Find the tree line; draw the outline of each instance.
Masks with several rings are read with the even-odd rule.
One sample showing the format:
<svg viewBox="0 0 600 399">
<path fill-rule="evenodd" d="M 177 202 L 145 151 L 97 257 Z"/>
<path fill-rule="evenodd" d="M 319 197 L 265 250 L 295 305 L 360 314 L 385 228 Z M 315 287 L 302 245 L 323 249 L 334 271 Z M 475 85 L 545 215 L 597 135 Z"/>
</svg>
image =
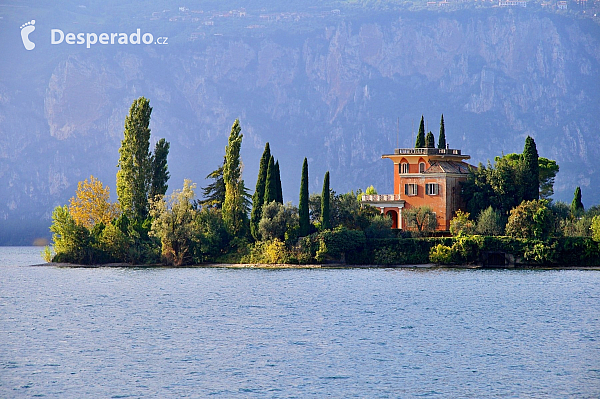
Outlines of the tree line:
<svg viewBox="0 0 600 399">
<path fill-rule="evenodd" d="M 153 152 L 149 152 L 151 107 L 148 99 L 141 97 L 134 101 L 125 120 L 124 136 L 119 151 L 120 155 L 116 177 L 117 202 L 111 203 L 109 189 L 93 176 L 79 183 L 76 193 L 69 204 L 54 209 L 52 226 L 54 255 L 47 249 L 46 257 L 57 262 L 90 263 L 125 262 L 134 264 L 155 263 L 181 265 L 213 261 L 236 262 L 285 262 L 313 261 L 315 256 L 302 245 L 302 239 L 313 235 L 312 240 L 319 234 L 334 229 L 364 230 L 373 235 L 391 235 L 391 222 L 373 208 L 360 206 L 360 193 L 336 194 L 330 187 L 329 172 L 325 173 L 322 194 L 308 194 L 308 161 L 304 158 L 300 176 L 300 194 L 298 207 L 284 202 L 279 162 L 273 155 L 268 141 L 261 157 L 255 190 L 251 196 L 243 180 L 240 153 L 243 137 L 239 120 L 235 120 L 229 135 L 222 164 L 206 177 L 213 181 L 202 189 L 204 200 L 196 199 L 196 183 L 185 180 L 182 188 L 167 196 L 169 175 L 167 161 L 170 145 L 165 139 L 159 139 Z"/>
<path fill-rule="evenodd" d="M 390 248 L 412 246 L 398 242 L 431 235 L 435 227 L 435 219 L 427 207 L 403 209 L 405 231 L 391 230 L 392 221 L 375 208 L 361 203 L 362 190 L 339 194 L 331 189 L 329 172 L 325 172 L 321 193 L 308 194 L 309 166 L 305 157 L 300 170 L 300 194 L 297 208 L 290 202 L 284 203 L 279 163 L 267 141 L 260 159 L 255 189 L 251 195 L 244 182 L 240 153 L 243 137 L 239 120 L 235 120 L 230 131 L 222 164 L 207 176 L 211 183 L 202 188 L 203 200 L 196 197 L 197 184 L 185 179 L 182 187 L 167 195 L 169 176 L 167 159 L 171 145 L 164 139 L 157 140 L 154 151 L 150 152 L 150 121 L 152 109 L 147 98 L 141 97 L 134 101 L 126 118 L 116 177 L 117 202 L 111 202 L 109 188 L 93 176 L 81 182 L 69 204 L 54 209 L 52 226 L 54 255 L 48 247 L 45 256 L 52 261 L 84 264 L 105 263 L 158 264 L 181 265 L 209 262 L 238 263 L 299 263 L 370 260 L 385 263 L 393 261 L 415 261 L 419 256 L 400 257 Z M 533 240 L 536 251 L 547 252 L 548 240 L 559 237 L 588 237 L 600 241 L 600 208 L 593 207 L 586 211 L 581 200 L 581 189 L 577 187 L 572 205 L 551 201 L 554 179 L 559 169 L 556 162 L 539 156 L 533 138 L 527 137 L 523 153 L 496 157 L 494 163 L 472 168 L 462 188 L 464 206 L 451 221 L 451 233 L 459 240 L 451 245 L 422 245 L 431 252 L 430 260 L 440 263 L 461 262 L 472 258 L 456 255 L 464 252 L 464 238 L 478 235 L 491 237 L 504 235 L 520 239 Z M 415 147 L 434 148 L 433 133 L 424 134 L 424 122 L 422 117 Z M 444 120 L 442 114 L 437 148 L 446 147 Z M 377 194 L 371 185 L 364 194 Z"/>
</svg>

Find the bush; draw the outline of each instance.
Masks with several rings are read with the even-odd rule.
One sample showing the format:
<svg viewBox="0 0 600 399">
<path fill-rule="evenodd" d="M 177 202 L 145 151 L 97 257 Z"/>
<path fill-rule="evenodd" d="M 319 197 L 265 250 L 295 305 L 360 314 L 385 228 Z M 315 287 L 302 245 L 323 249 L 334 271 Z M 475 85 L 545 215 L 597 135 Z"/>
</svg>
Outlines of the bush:
<svg viewBox="0 0 600 399">
<path fill-rule="evenodd" d="M 366 239 L 377 238 L 391 238 L 395 235 L 391 228 L 393 223 L 390 217 L 384 216 L 380 214 L 373 217 L 368 227 L 364 231 Z"/>
<path fill-rule="evenodd" d="M 454 258 L 454 252 L 452 248 L 439 243 L 438 245 L 432 247 L 429 254 L 429 258 L 430 262 L 438 264 L 451 264 L 455 263 Z"/>
<path fill-rule="evenodd" d="M 289 242 L 296 241 L 299 227 L 298 210 L 288 202 L 286 205 L 273 201 L 264 206 L 262 217 L 259 223 L 259 233 L 262 240 L 269 241 L 276 239 L 281 241 L 286 240 L 286 233 L 288 233 Z"/>
<path fill-rule="evenodd" d="M 319 246 L 315 254 L 315 259 L 320 262 L 327 261 L 340 261 L 345 262 L 346 254 L 350 252 L 356 252 L 362 250 L 365 245 L 365 237 L 364 232 L 355 230 L 348 230 L 342 226 L 333 230 L 325 230 L 319 234 Z"/>
<path fill-rule="evenodd" d="M 489 207 L 482 211 L 479 215 L 477 219 L 476 233 L 480 235 L 487 236 L 498 236 L 502 234 L 504 229 L 504 223 L 502 222 L 502 218 L 499 211 L 494 210 L 490 205 Z"/>
<path fill-rule="evenodd" d="M 456 210 L 456 215 L 450 222 L 450 231 L 453 236 L 470 235 L 475 232 L 475 224 L 469 218 L 470 213 L 466 213 L 460 210 Z"/>
<path fill-rule="evenodd" d="M 250 250 L 250 253 L 242 258 L 242 262 L 247 263 L 277 264 L 284 263 L 289 263 L 291 256 L 284 243 L 276 238 L 272 240 L 256 242 Z"/>
<path fill-rule="evenodd" d="M 532 200 L 530 201 L 524 201 L 518 206 L 511 210 L 506 229 L 506 234 L 510 236 L 531 239 L 543 240 L 549 237 L 552 231 L 552 214 L 547 205 L 547 200 Z"/>
<path fill-rule="evenodd" d="M 593 217 L 591 225 L 592 235 L 593 240 L 596 242 L 600 242 L 600 216 L 597 215 Z"/>
</svg>

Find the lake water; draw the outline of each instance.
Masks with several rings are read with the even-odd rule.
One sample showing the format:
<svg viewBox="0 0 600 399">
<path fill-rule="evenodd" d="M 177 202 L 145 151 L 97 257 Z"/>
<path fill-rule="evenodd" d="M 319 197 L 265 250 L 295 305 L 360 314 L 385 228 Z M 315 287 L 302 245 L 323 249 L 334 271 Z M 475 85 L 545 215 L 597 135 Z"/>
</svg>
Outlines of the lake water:
<svg viewBox="0 0 600 399">
<path fill-rule="evenodd" d="M 61 398 L 189 397 L 256 398 L 356 397 L 363 398 L 457 397 L 600 398 L 600 271 L 424 270 L 411 269 L 281 270 L 174 268 L 129 269 L 117 268 L 67 268 L 19 266 L 41 262 L 39 248 L 0 248 L 0 398 L 42 397 Z"/>
</svg>

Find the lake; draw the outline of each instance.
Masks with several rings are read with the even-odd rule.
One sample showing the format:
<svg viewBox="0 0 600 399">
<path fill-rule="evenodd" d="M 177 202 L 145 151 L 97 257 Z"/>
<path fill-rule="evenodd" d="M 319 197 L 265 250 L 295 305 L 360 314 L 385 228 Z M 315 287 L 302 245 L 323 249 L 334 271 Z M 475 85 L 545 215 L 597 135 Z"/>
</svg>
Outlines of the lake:
<svg viewBox="0 0 600 399">
<path fill-rule="evenodd" d="M 600 272 L 581 270 L 546 271 L 417 269 L 310 269 L 108 268 L 67 268 L 22 266 L 42 262 L 39 248 L 0 247 L 0 397 L 96 398 L 161 397 L 283 398 L 329 397 L 388 398 L 433 397 L 443 398 L 520 397 L 536 398 L 557 397 L 600 397 Z"/>
</svg>

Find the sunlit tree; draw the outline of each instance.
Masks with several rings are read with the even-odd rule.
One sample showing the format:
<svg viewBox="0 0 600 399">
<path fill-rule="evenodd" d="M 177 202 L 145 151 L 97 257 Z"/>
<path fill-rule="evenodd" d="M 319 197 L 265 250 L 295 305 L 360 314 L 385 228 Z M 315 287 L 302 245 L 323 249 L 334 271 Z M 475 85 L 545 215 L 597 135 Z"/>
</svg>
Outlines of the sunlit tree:
<svg viewBox="0 0 600 399">
<path fill-rule="evenodd" d="M 109 187 L 104 185 L 92 175 L 89 180 L 80 181 L 75 196 L 71 198 L 69 206 L 69 212 L 75 222 L 79 225 L 90 229 L 96 224 L 100 222 L 108 224 L 119 216 L 120 212 L 118 204 L 110 202 L 110 196 Z"/>
</svg>

